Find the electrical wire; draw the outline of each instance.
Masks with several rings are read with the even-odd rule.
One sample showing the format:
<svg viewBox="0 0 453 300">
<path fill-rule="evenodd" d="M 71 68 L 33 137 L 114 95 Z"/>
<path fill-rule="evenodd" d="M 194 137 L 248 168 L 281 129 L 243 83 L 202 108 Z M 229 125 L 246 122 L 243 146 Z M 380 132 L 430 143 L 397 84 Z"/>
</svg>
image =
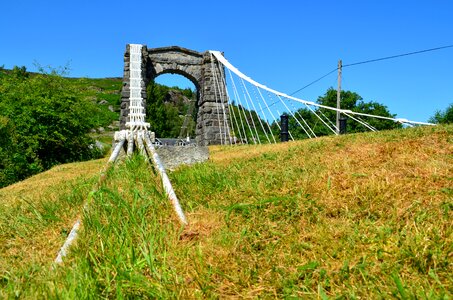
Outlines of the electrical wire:
<svg viewBox="0 0 453 300">
<path fill-rule="evenodd" d="M 405 56 L 413 55 L 432 51 L 435 51 L 448 48 L 452 48 L 453 46 L 453 45 L 449 45 L 445 46 L 433 48 L 412 52 L 401 54 L 390 56 L 374 59 L 359 62 L 348 64 L 343 65 L 342 67 L 348 67 L 357 65 L 370 63 L 385 60 L 397 58 Z"/>
<path fill-rule="evenodd" d="M 297 93 L 319 81 L 331 74 L 338 70 L 338 67 L 336 68 L 319 78 L 306 85 L 290 94 L 288 95 L 292 96 Z"/>
</svg>

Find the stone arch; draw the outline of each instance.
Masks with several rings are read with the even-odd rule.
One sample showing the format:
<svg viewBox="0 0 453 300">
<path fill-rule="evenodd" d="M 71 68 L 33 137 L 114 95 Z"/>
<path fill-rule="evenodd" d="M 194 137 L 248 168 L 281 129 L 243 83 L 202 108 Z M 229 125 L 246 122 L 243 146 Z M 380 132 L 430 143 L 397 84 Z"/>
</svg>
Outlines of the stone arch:
<svg viewBox="0 0 453 300">
<path fill-rule="evenodd" d="M 149 49 L 145 46 L 142 47 L 142 96 L 146 100 L 146 88 L 147 84 L 158 76 L 163 74 L 170 73 L 182 75 L 191 81 L 195 86 L 197 90 L 197 105 L 198 109 L 196 133 L 196 140 L 198 145 L 220 144 L 222 140 L 221 133 L 225 131 L 217 115 L 219 111 L 224 111 L 228 112 L 227 105 L 227 99 L 222 100 L 221 103 L 216 101 L 215 89 L 212 69 L 211 54 L 207 51 L 202 53 L 192 50 L 176 46 Z M 129 103 L 129 45 L 127 45 L 124 57 L 125 66 L 121 105 L 120 125 L 123 130 L 127 119 Z M 214 60 L 215 67 L 220 69 L 218 62 Z M 224 79 L 220 78 L 219 81 L 224 83 Z M 217 73 L 224 76 L 222 71 Z M 223 105 L 223 109 L 218 108 Z"/>
</svg>

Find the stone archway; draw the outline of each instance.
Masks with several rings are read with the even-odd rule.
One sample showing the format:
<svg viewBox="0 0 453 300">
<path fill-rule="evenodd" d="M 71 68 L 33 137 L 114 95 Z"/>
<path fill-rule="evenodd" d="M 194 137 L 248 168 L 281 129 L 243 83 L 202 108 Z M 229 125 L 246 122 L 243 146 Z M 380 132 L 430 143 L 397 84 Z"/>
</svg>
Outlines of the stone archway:
<svg viewBox="0 0 453 300">
<path fill-rule="evenodd" d="M 146 88 L 147 84 L 161 74 L 170 73 L 182 75 L 192 81 L 197 89 L 197 104 L 198 110 L 196 132 L 196 140 L 197 144 L 203 146 L 213 144 L 219 144 L 226 139 L 222 136 L 228 129 L 224 127 L 225 122 L 218 122 L 224 119 L 224 113 L 228 119 L 227 99 L 216 100 L 216 90 L 215 81 L 220 82 L 225 82 L 223 70 L 219 65 L 217 61 L 211 61 L 211 54 L 207 51 L 202 53 L 176 46 L 159 48 L 148 48 L 143 45 L 142 52 L 142 66 L 141 66 L 143 82 L 142 83 L 142 95 L 143 99 L 147 99 L 146 94 Z M 129 102 L 129 79 L 130 65 L 129 45 L 127 45 L 124 57 L 124 72 L 123 87 L 121 95 L 121 104 L 120 125 L 121 129 L 125 129 L 125 125 L 127 121 Z M 216 81 L 212 72 L 213 65 L 218 71 Z"/>
</svg>

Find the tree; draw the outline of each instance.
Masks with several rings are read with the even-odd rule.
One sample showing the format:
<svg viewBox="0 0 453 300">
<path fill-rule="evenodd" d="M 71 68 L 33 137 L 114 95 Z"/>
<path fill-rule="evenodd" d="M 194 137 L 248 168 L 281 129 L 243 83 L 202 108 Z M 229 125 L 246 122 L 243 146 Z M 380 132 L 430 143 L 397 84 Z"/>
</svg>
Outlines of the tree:
<svg viewBox="0 0 453 300">
<path fill-rule="evenodd" d="M 0 123 L 0 139 L 13 141 L 13 146 L 7 143 L 2 143 L 0 158 L 0 163 L 4 169 L 3 174 L 9 174 L 3 177 L 0 186 L 11 183 L 11 178 L 17 181 L 47 169 L 57 164 L 90 159 L 101 155 L 98 149 L 92 146 L 94 142 L 88 135 L 90 129 L 94 127 L 93 115 L 97 114 L 97 107 L 83 97 L 79 90 L 55 72 L 30 76 L 25 68 L 14 68 L 10 75 L 4 75 L 0 77 L 0 113 L 2 118 Z"/>
<path fill-rule="evenodd" d="M 365 102 L 359 94 L 351 91 L 342 91 L 340 96 L 341 108 L 344 109 L 367 114 L 377 115 L 385 117 L 394 118 L 396 115 L 389 112 L 388 108 L 384 105 L 374 101 L 369 102 Z M 378 130 L 394 129 L 401 128 L 401 124 L 397 123 L 393 121 L 374 118 L 366 118 L 365 121 Z M 332 88 L 329 88 L 324 96 L 318 97 L 317 101 L 319 104 L 331 107 L 336 107 L 337 99 L 337 91 Z M 361 124 L 350 119 L 347 123 L 347 133 L 367 131 L 369 130 Z M 336 119 L 336 112 L 322 108 L 319 110 L 323 113 L 334 123 Z"/>
<path fill-rule="evenodd" d="M 435 112 L 434 116 L 432 116 L 429 120 L 429 122 L 439 124 L 446 124 L 453 123 L 453 103 L 452 103 L 444 110 L 446 111 L 441 111 L 439 110 Z"/>
</svg>

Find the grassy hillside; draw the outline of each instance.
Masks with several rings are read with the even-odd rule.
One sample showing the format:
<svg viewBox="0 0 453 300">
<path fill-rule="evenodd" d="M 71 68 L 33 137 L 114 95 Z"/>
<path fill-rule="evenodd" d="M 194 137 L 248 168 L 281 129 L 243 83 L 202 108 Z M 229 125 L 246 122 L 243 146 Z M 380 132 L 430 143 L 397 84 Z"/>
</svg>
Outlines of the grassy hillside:
<svg viewBox="0 0 453 300">
<path fill-rule="evenodd" d="M 452 279 L 453 139 L 453 126 L 440 126 L 366 134 L 358 134 L 264 146 L 212 147 L 210 162 L 177 169 L 170 176 L 191 225 L 184 228 L 180 226 L 165 197 L 156 174 L 140 157 L 115 165 L 108 173 L 106 181 L 96 193 L 90 192 L 105 161 L 95 161 L 61 166 L 0 191 L 0 298 L 97 298 L 101 297 L 180 298 L 319 298 L 362 299 L 385 298 L 450 299 L 453 291 Z M 87 198 L 91 204 L 84 213 L 81 234 L 64 265 L 52 270 L 52 262 Z"/>
</svg>

